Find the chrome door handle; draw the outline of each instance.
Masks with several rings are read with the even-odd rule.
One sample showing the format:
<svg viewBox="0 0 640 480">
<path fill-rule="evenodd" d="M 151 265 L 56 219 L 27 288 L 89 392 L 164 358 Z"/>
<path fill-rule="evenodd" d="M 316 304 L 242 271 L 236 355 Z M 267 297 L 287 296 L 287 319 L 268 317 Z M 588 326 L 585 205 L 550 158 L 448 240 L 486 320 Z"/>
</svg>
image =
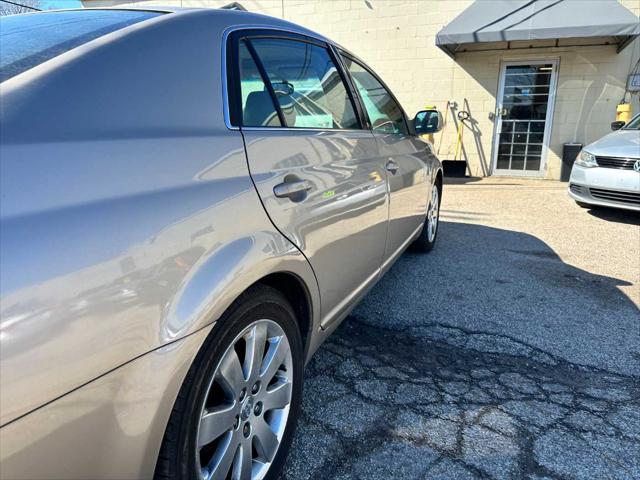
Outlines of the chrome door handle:
<svg viewBox="0 0 640 480">
<path fill-rule="evenodd" d="M 386 165 L 386 170 L 395 175 L 399 169 L 399 167 L 397 163 L 391 160 L 389 160 Z"/>
<path fill-rule="evenodd" d="M 299 201 L 305 198 L 302 196 L 308 191 L 312 189 L 312 183 L 306 180 L 299 180 L 295 181 L 286 181 L 277 185 L 273 189 L 274 195 L 279 198 L 285 198 L 287 197 L 295 201 Z"/>
</svg>

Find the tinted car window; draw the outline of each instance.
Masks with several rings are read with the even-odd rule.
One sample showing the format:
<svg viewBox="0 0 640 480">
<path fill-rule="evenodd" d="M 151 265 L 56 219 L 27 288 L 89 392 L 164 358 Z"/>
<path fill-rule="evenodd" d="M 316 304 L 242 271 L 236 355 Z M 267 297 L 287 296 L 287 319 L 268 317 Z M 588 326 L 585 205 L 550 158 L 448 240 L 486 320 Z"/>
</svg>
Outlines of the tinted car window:
<svg viewBox="0 0 640 480">
<path fill-rule="evenodd" d="M 0 83 L 63 53 L 101 36 L 125 27 L 162 14 L 155 12 L 115 10 L 87 10 L 77 11 L 51 12 L 0 17 Z"/>
<path fill-rule="evenodd" d="M 350 59 L 345 57 L 344 61 L 355 83 L 363 102 L 364 106 L 372 125 L 373 130 L 385 133 L 398 133 L 407 134 L 408 132 L 404 116 L 400 107 L 383 85 L 364 67 L 358 63 Z"/>
<path fill-rule="evenodd" d="M 240 42 L 238 59 L 240 76 L 240 84 L 242 103 L 242 111 L 243 125 L 257 127 L 265 126 L 276 127 L 282 126 L 270 92 L 267 89 L 255 62 L 250 53 L 245 41 Z"/>
<path fill-rule="evenodd" d="M 360 127 L 353 105 L 341 77 L 326 48 L 305 42 L 284 39 L 259 38 L 250 40 L 265 68 L 288 127 L 335 129 L 354 129 Z"/>
<path fill-rule="evenodd" d="M 637 115 L 633 118 L 630 121 L 624 128 L 626 129 L 635 130 L 640 130 L 640 114 L 638 115 Z"/>
</svg>

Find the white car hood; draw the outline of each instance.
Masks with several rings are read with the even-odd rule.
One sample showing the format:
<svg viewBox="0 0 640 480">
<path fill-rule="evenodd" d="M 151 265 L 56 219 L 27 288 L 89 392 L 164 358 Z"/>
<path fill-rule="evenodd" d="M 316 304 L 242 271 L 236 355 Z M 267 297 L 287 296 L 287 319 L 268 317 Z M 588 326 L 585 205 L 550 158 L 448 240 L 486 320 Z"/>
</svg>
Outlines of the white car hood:
<svg viewBox="0 0 640 480">
<path fill-rule="evenodd" d="M 609 134 L 585 147 L 585 150 L 597 156 L 604 156 L 630 158 L 640 158 L 640 130 L 625 130 L 623 129 Z"/>
</svg>

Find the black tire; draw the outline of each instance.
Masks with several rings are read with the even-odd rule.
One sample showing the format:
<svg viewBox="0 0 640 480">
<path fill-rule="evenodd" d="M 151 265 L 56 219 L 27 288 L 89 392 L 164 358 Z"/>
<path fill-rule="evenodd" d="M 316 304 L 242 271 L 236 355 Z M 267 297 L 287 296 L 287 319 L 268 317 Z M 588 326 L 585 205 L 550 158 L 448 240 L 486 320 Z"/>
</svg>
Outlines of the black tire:
<svg viewBox="0 0 640 480">
<path fill-rule="evenodd" d="M 284 331 L 289 341 L 293 360 L 293 372 L 292 393 L 289 414 L 283 437 L 270 469 L 265 478 L 269 480 L 277 479 L 284 464 L 293 438 L 301 408 L 304 363 L 302 339 L 293 309 L 282 294 L 277 290 L 267 286 L 257 285 L 248 290 L 234 303 L 217 323 L 205 342 L 187 374 L 175 403 L 165 432 L 154 475 L 154 480 L 193 480 L 199 478 L 194 457 L 197 428 L 200 414 L 199 407 L 203 402 L 211 376 L 220 359 L 231 343 L 242 330 L 256 320 L 269 319 L 277 323 Z"/>
<path fill-rule="evenodd" d="M 439 229 L 439 221 L 438 221 L 436 231 L 432 239 L 429 239 L 428 226 L 428 219 L 425 219 L 425 224 L 419 236 L 411 245 L 411 250 L 420 253 L 428 253 L 433 249 L 436 243 Z M 442 183 L 439 178 L 434 185 L 438 192 L 438 220 L 442 196 Z M 430 199 L 427 212 L 431 207 L 431 201 Z"/>
</svg>

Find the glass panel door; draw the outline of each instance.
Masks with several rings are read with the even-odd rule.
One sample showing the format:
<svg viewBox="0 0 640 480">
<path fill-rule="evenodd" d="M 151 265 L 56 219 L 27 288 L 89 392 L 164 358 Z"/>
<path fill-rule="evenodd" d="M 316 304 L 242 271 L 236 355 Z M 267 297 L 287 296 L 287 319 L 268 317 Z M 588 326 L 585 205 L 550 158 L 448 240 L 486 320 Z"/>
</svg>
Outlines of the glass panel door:
<svg viewBox="0 0 640 480">
<path fill-rule="evenodd" d="M 553 62 L 532 64 L 508 64 L 503 66 L 501 82 L 500 102 L 498 103 L 495 154 L 495 169 L 497 173 L 522 174 L 536 174 L 542 170 L 547 142 L 547 133 L 553 96 L 555 67 Z"/>
</svg>

